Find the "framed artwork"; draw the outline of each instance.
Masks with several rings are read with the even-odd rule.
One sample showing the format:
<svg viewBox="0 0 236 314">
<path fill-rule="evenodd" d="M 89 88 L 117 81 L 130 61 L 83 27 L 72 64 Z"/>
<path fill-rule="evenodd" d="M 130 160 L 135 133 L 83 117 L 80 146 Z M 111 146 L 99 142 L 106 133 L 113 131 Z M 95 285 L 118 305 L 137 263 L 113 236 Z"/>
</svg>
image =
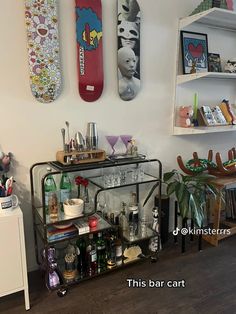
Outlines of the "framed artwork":
<svg viewBox="0 0 236 314">
<path fill-rule="evenodd" d="M 220 55 L 218 54 L 212 53 L 208 53 L 208 68 L 209 72 L 222 72 L 221 63 Z"/>
<path fill-rule="evenodd" d="M 208 70 L 208 45 L 207 34 L 198 33 L 185 31 L 181 31 L 182 56 L 183 64 L 183 73 L 185 74 L 196 73 L 207 72 Z"/>
</svg>

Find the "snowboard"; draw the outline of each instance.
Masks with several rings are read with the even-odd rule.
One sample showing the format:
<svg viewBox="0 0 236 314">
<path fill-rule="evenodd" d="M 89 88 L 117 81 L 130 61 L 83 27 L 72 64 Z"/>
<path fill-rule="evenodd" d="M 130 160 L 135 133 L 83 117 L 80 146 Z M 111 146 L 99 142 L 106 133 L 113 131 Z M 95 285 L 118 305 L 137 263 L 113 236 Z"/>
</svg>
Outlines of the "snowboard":
<svg viewBox="0 0 236 314">
<path fill-rule="evenodd" d="M 101 0 L 75 0 L 76 6 L 76 31 L 77 47 L 79 90 L 80 95 L 82 99 L 88 102 L 96 101 L 101 95 L 103 90 L 103 54 L 102 31 L 102 7 Z"/>
<path fill-rule="evenodd" d="M 33 96 L 40 102 L 47 103 L 54 101 L 60 94 L 61 90 L 61 72 L 60 68 L 59 45 L 58 25 L 57 6 L 56 0 L 46 0 L 42 1 L 36 0 L 25 0 L 25 19 L 27 35 L 28 56 L 30 77 L 30 85 Z"/>
<path fill-rule="evenodd" d="M 140 8 L 137 0 L 117 0 L 117 9 L 118 13 L 117 24 L 118 55 L 117 59 L 118 63 L 118 88 L 119 94 L 121 99 L 127 101 L 134 99 L 138 93 L 140 89 Z"/>
</svg>

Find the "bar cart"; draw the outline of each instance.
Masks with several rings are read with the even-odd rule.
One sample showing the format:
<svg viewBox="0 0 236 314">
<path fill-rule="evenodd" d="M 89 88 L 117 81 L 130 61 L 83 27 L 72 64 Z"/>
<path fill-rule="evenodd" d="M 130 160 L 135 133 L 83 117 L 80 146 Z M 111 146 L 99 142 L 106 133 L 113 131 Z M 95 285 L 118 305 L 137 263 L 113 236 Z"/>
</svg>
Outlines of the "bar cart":
<svg viewBox="0 0 236 314">
<path fill-rule="evenodd" d="M 30 174 L 32 205 L 32 209 L 34 228 L 35 250 L 37 263 L 47 271 L 50 267 L 50 261 L 48 258 L 54 249 L 57 250 L 57 245 L 67 242 L 72 242 L 91 233 L 96 235 L 99 232 L 118 232 L 120 227 L 108 220 L 102 213 L 98 211 L 98 199 L 100 194 L 106 191 L 116 190 L 121 193 L 128 188 L 133 188 L 137 196 L 137 201 L 140 202 L 140 187 L 143 186 L 142 193 L 146 193 L 149 198 L 156 187 L 158 189 L 159 203 L 161 205 L 161 191 L 162 165 L 159 159 L 148 159 L 141 154 L 136 157 L 128 158 L 110 159 L 92 163 L 86 163 L 65 165 L 57 161 L 42 162 L 36 163 L 30 168 Z M 89 186 L 94 188 L 94 203 L 93 210 L 88 213 L 84 213 L 81 217 L 68 217 L 64 215 L 63 210 L 59 212 L 57 220 L 51 220 L 46 210 L 45 197 L 45 181 L 49 175 L 60 178 L 64 172 L 69 175 L 75 177 L 82 174 L 89 182 Z M 94 277 L 114 270 L 145 259 L 150 257 L 147 242 L 156 237 L 160 246 L 160 234 L 148 225 L 143 235 L 139 233 L 131 238 L 128 231 L 120 235 L 122 246 L 122 254 L 124 253 L 124 249 L 131 247 L 136 244 L 145 245 L 145 248 L 137 259 L 127 262 L 122 255 L 122 263 L 92 276 L 79 277 L 69 282 L 64 279 L 62 275 L 63 269 L 63 260 L 56 263 L 59 278 L 60 282 L 53 288 L 46 286 L 51 290 L 57 290 L 58 296 L 65 296 L 69 286 Z M 49 229 L 56 224 L 60 226 L 64 224 L 72 224 L 79 221 L 88 219 L 91 215 L 95 215 L 98 219 L 98 223 L 96 227 L 83 234 L 75 233 L 55 240 L 51 240 L 48 235 Z M 118 168 L 119 172 L 125 171 L 127 177 L 123 180 L 119 180 L 116 184 L 108 185 L 104 179 L 107 173 L 117 171 Z M 141 177 L 134 178 L 133 176 L 140 167 L 144 169 Z M 144 185 L 150 185 L 148 192 L 145 190 Z M 46 172 L 47 167 L 51 168 L 51 173 Z M 43 256 L 47 259 L 43 261 Z M 159 213 L 161 209 L 159 205 Z"/>
</svg>

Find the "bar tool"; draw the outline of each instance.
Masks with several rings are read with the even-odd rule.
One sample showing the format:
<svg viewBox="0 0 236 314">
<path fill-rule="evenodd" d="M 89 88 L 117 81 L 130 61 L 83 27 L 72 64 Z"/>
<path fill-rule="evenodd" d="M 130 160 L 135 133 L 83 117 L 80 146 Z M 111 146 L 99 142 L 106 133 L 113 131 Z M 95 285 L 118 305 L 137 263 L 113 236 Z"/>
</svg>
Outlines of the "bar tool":
<svg viewBox="0 0 236 314">
<path fill-rule="evenodd" d="M 93 150 L 97 149 L 98 147 L 98 140 L 97 127 L 95 122 L 89 122 L 87 125 L 86 142 L 87 148 Z"/>
<path fill-rule="evenodd" d="M 85 148 L 85 141 L 82 134 L 80 133 L 82 132 L 77 132 L 75 135 L 75 145 L 77 150 L 79 151 L 83 151 Z"/>
<path fill-rule="evenodd" d="M 66 121 L 65 122 L 67 129 L 67 144 L 71 143 L 70 142 L 70 138 L 69 129 L 69 123 L 70 122 Z"/>
<path fill-rule="evenodd" d="M 61 131 L 63 142 L 63 149 L 66 153 L 65 139 L 65 130 L 66 129 L 62 128 Z"/>
</svg>

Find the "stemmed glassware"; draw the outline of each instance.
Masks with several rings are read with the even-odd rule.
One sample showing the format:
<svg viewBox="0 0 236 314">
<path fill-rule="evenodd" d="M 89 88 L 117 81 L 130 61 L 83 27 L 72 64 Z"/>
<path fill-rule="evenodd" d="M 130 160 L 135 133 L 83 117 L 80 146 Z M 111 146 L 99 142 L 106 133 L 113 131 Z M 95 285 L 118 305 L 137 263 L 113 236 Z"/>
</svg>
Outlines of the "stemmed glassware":
<svg viewBox="0 0 236 314">
<path fill-rule="evenodd" d="M 126 153 L 127 155 L 127 151 L 128 143 L 131 141 L 132 137 L 131 135 L 120 135 L 120 137 L 126 148 Z"/>
<path fill-rule="evenodd" d="M 115 151 L 114 147 L 117 142 L 119 138 L 119 136 L 106 136 L 106 138 L 112 149 L 112 153 L 111 155 L 113 156 L 115 152 Z"/>
</svg>

